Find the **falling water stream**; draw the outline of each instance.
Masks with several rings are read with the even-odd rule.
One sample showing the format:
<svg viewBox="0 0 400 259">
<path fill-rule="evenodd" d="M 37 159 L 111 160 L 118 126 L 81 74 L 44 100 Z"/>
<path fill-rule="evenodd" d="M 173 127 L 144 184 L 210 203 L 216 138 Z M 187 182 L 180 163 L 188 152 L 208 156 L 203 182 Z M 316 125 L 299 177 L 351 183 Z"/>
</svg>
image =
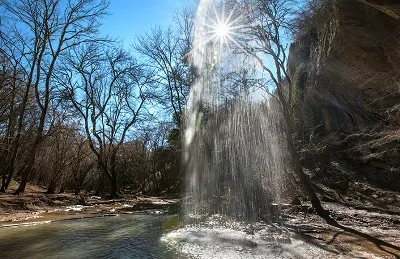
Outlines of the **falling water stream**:
<svg viewBox="0 0 400 259">
<path fill-rule="evenodd" d="M 230 9 L 223 1 L 213 0 L 200 0 L 195 25 L 194 45 L 192 53 L 192 65 L 196 73 L 196 81 L 190 93 L 186 114 L 186 126 L 184 134 L 184 156 L 186 169 L 185 196 L 183 205 L 186 227 L 167 234 L 161 239 L 181 253 L 196 258 L 297 258 L 321 256 L 324 252 L 297 239 L 286 229 L 280 223 L 279 205 L 289 197 L 284 195 L 287 190 L 288 159 L 285 148 L 280 115 L 276 107 L 259 87 L 259 83 L 265 76 L 254 57 L 241 50 L 240 45 L 235 38 L 241 38 L 241 31 L 246 28 L 239 14 L 243 12 L 235 7 Z"/>
<path fill-rule="evenodd" d="M 234 38 L 241 30 L 240 17 L 223 5 L 223 1 L 203 0 L 199 4 L 195 28 L 194 46 L 192 53 L 192 64 L 197 72 L 197 79 L 191 90 L 187 109 L 184 142 L 186 172 L 186 201 L 184 205 L 185 214 L 193 218 L 216 214 L 237 220 L 256 221 L 261 219 L 268 220 L 276 214 L 271 204 L 281 202 L 287 161 L 282 135 L 279 129 L 280 116 L 269 105 L 269 99 L 260 97 L 261 91 L 255 84 L 255 78 L 262 76 L 255 59 L 244 53 L 238 53 Z"/>
</svg>

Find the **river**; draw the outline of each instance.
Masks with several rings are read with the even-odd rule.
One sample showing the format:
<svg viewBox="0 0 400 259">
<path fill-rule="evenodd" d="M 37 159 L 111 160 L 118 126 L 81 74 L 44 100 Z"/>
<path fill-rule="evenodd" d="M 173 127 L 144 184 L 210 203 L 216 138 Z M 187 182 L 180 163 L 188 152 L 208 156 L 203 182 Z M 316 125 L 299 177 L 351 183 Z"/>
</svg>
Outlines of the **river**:
<svg viewBox="0 0 400 259">
<path fill-rule="evenodd" d="M 163 233 L 163 225 L 170 216 L 158 215 L 123 215 L 109 217 L 91 218 L 76 220 L 68 220 L 34 225 L 4 228 L 0 229 L 0 259 L 16 258 L 41 258 L 129 258 L 177 258 L 176 254 L 169 250 L 165 244 L 160 241 Z"/>
</svg>

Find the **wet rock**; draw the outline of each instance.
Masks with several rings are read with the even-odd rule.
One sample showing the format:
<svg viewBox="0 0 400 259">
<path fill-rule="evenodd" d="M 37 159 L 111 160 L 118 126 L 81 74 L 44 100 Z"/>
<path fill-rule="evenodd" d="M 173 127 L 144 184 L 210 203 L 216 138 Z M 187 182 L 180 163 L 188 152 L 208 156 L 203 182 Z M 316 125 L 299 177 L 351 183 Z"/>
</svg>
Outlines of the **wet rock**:
<svg viewBox="0 0 400 259">
<path fill-rule="evenodd" d="M 297 197 L 296 197 L 292 200 L 291 204 L 294 205 L 301 205 L 301 202 L 299 198 Z"/>
</svg>

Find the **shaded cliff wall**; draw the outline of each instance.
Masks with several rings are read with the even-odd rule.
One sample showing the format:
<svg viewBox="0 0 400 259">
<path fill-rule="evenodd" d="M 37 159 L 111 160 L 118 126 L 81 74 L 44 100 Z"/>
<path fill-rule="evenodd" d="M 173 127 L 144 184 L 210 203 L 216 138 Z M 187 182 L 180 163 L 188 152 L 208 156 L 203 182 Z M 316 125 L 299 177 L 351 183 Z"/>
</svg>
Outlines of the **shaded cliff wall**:
<svg viewBox="0 0 400 259">
<path fill-rule="evenodd" d="M 289 64 L 289 72 L 294 75 L 296 70 L 302 63 L 306 65 L 305 79 L 301 80 L 303 121 L 306 130 L 322 134 L 338 130 L 343 132 L 352 133 L 356 130 L 383 120 L 382 112 L 396 104 L 400 98 L 399 90 L 400 86 L 400 20 L 377 8 L 367 1 L 345 0 L 330 5 L 324 22 L 314 25 L 314 30 L 299 34 L 297 41 L 291 46 Z M 399 10 L 397 5 L 393 5 L 392 10 Z"/>
<path fill-rule="evenodd" d="M 358 176 L 382 187 L 400 191 L 400 105 L 400 1 L 368 0 L 337 0 L 327 2 L 317 19 L 310 20 L 308 26 L 299 32 L 296 41 L 291 45 L 288 66 L 289 72 L 301 93 L 301 99 L 299 107 L 301 118 L 299 134 L 304 142 L 321 141 L 334 134 L 339 137 L 329 143 L 322 160 L 329 164 L 334 160 L 339 161 L 349 170 L 354 170 Z M 312 161 L 305 160 L 305 165 L 316 168 Z M 325 171 L 330 170 L 325 164 Z"/>
</svg>

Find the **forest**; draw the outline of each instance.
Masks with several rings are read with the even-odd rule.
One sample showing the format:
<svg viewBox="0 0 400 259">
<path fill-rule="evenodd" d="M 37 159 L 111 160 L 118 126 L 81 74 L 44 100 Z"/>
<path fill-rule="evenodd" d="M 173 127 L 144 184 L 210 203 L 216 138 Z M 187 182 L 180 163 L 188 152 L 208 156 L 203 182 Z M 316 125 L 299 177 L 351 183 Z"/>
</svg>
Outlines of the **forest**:
<svg viewBox="0 0 400 259">
<path fill-rule="evenodd" d="M 1 49 L 1 121 L 1 192 L 7 192 L 10 182 L 16 180 L 19 185 L 14 194 L 23 193 L 28 182 L 47 187 L 47 193 L 72 191 L 77 194 L 83 190 L 114 198 L 127 188 L 133 192 L 158 192 L 168 190 L 178 191 L 182 176 L 180 168 L 180 134 L 181 120 L 191 81 L 190 65 L 183 59 L 191 45 L 192 12 L 183 10 L 176 13 L 176 23 L 165 29 L 156 28 L 139 36 L 129 50 L 123 48 L 121 43 L 99 33 L 99 26 L 107 13 L 108 1 L 2 1 Z"/>
</svg>

